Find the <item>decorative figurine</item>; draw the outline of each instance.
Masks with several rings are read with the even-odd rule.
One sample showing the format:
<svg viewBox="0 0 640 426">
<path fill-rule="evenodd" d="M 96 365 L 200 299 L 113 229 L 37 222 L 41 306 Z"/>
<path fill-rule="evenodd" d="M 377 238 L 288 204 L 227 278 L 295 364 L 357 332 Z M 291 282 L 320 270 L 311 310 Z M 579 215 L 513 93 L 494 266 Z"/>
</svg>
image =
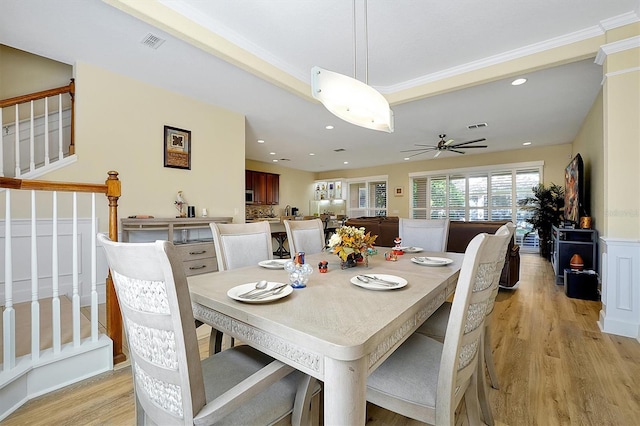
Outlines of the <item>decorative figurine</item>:
<svg viewBox="0 0 640 426">
<path fill-rule="evenodd" d="M 399 236 L 394 239 L 394 243 L 395 245 L 393 249 L 393 254 L 398 255 L 403 255 L 404 253 L 401 247 L 402 240 Z"/>
<path fill-rule="evenodd" d="M 318 267 L 320 273 L 326 273 L 328 270 L 328 262 L 325 260 L 319 262 Z"/>
<path fill-rule="evenodd" d="M 182 218 L 186 217 L 186 213 L 184 212 L 183 211 L 183 206 L 187 204 L 187 203 L 183 196 L 183 191 L 178 191 L 176 198 L 176 200 L 174 203 L 179 213 L 180 214 L 176 217 Z"/>
</svg>

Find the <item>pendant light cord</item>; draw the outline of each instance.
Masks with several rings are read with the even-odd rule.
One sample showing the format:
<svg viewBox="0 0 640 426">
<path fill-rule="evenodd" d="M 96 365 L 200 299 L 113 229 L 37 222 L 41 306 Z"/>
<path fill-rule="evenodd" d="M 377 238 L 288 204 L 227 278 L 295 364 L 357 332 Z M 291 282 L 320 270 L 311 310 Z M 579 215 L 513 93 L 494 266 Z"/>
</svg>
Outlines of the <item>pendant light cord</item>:
<svg viewBox="0 0 640 426">
<path fill-rule="evenodd" d="M 364 83 L 368 85 L 368 6 L 368 0 L 364 0 L 364 17 L 365 19 L 364 23 L 365 45 L 365 78 Z M 354 78 L 357 79 L 357 42 L 356 19 L 356 0 L 353 0 L 353 27 L 354 49 Z"/>
</svg>

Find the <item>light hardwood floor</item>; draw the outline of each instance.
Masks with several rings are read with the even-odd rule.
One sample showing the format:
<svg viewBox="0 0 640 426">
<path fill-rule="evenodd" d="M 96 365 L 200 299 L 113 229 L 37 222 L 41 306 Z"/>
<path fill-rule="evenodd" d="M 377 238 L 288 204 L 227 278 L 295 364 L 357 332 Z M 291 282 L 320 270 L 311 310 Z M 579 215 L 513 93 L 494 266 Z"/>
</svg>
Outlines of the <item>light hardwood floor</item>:
<svg viewBox="0 0 640 426">
<path fill-rule="evenodd" d="M 596 323 L 601 303 L 565 297 L 563 286 L 556 286 L 550 264 L 536 255 L 523 254 L 521 258 L 520 285 L 516 290 L 501 290 L 498 296 L 492 324 L 494 355 L 501 386 L 499 390 L 489 390 L 496 425 L 640 425 L 640 344 L 637 340 L 600 333 Z M 30 401 L 4 421 L 2 425 L 134 425 L 133 392 L 129 367 L 124 367 Z M 369 404 L 367 414 L 367 425 L 411 426 L 422 424 Z M 207 349 L 207 332 L 203 329 L 200 349 L 203 354 Z"/>
</svg>

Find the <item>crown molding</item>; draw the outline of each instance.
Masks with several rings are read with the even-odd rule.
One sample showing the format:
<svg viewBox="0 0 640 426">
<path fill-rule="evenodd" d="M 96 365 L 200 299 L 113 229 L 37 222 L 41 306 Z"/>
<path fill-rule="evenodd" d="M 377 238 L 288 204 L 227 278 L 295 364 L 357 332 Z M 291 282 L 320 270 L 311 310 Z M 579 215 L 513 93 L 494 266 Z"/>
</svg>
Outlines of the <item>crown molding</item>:
<svg viewBox="0 0 640 426">
<path fill-rule="evenodd" d="M 604 32 L 640 21 L 637 12 L 628 12 L 623 14 L 610 18 L 600 21 L 600 26 Z"/>
<path fill-rule="evenodd" d="M 605 60 L 608 55 L 636 48 L 640 48 L 640 36 L 635 36 L 630 38 L 629 38 L 607 44 L 601 46 L 596 56 L 595 61 L 598 65 L 603 65 Z"/>
</svg>

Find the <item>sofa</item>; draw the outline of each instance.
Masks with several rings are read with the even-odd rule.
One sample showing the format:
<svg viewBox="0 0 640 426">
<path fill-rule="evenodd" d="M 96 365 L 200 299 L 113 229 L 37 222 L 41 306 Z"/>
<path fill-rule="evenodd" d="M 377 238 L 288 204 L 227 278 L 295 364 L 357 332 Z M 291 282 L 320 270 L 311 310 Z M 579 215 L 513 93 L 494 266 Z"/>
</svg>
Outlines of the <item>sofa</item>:
<svg viewBox="0 0 640 426">
<path fill-rule="evenodd" d="M 500 227 L 508 221 L 450 221 L 447 248 L 448 252 L 464 253 L 468 244 L 477 234 L 485 232 L 493 235 Z M 399 217 L 359 217 L 348 219 L 345 224 L 349 226 L 364 227 L 367 232 L 377 235 L 376 245 L 383 247 L 394 247 L 394 240 L 398 235 Z M 512 239 L 508 247 L 504 266 L 500 280 L 500 286 L 504 288 L 512 288 L 518 283 L 520 262 L 519 247 Z"/>
</svg>

